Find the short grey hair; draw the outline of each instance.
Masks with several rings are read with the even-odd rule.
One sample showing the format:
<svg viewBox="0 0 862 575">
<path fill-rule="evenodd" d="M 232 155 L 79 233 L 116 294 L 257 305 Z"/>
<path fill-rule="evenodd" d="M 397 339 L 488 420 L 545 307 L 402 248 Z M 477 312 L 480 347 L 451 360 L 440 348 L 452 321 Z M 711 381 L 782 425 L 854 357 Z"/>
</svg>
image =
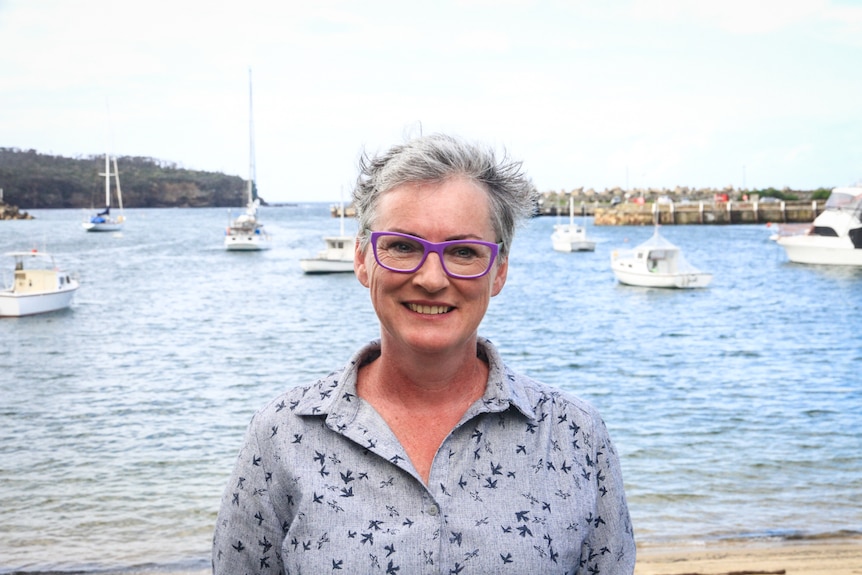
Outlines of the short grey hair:
<svg viewBox="0 0 862 575">
<path fill-rule="evenodd" d="M 497 236 L 496 241 L 502 244 L 500 250 L 501 259 L 507 258 L 517 225 L 536 213 L 538 194 L 532 182 L 522 171 L 522 163 L 510 159 L 505 152 L 499 162 L 492 147 L 470 143 L 442 133 L 414 138 L 393 146 L 385 153 L 371 158 L 364 152 L 359 159 L 359 173 L 352 196 L 359 223 L 360 247 L 365 250 L 377 215 L 376 210 L 381 196 L 392 189 L 407 184 L 434 182 L 441 182 L 454 177 L 462 177 L 479 184 L 488 194 L 493 229 Z"/>
</svg>

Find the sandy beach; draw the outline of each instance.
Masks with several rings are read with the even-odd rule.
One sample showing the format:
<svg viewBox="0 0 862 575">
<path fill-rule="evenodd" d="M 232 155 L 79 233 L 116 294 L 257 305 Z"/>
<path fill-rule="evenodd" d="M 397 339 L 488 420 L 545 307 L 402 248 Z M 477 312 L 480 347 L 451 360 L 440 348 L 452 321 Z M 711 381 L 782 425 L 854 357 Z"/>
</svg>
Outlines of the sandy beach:
<svg viewBox="0 0 862 575">
<path fill-rule="evenodd" d="M 697 546 L 645 545 L 638 547 L 638 558 L 635 570 L 635 575 L 862 575 L 862 537 L 853 538 L 788 541 L 740 542 L 727 542 L 707 544 Z"/>
</svg>

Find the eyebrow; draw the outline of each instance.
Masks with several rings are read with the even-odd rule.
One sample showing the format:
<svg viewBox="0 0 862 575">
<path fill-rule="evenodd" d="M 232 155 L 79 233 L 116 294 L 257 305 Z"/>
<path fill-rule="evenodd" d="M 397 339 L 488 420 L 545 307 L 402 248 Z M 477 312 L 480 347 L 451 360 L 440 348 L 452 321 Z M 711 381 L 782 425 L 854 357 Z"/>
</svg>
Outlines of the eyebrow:
<svg viewBox="0 0 862 575">
<path fill-rule="evenodd" d="M 452 241 L 467 240 L 486 241 L 482 237 L 474 234 L 466 234 L 462 235 L 452 236 L 442 241 Z M 426 237 L 416 233 L 400 228 L 393 228 L 380 231 L 387 231 L 400 233 L 410 235 L 427 241 L 431 241 Z"/>
</svg>

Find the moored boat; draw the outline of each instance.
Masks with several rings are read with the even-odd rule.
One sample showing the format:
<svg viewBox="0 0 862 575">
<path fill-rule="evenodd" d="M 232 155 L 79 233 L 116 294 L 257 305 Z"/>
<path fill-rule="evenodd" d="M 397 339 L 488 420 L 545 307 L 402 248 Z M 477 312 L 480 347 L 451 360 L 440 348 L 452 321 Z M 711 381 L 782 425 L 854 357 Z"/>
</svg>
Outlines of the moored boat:
<svg viewBox="0 0 862 575">
<path fill-rule="evenodd" d="M 249 70 L 249 140 L 250 144 L 249 163 L 249 177 L 247 183 L 247 201 L 245 212 L 241 214 L 235 219 L 230 219 L 224 238 L 224 248 L 229 251 L 253 251 L 266 250 L 272 247 L 271 235 L 265 230 L 258 216 L 258 211 L 260 204 L 256 186 L 252 100 L 251 70 Z"/>
<path fill-rule="evenodd" d="M 105 179 L 105 206 L 103 210 L 87 218 L 82 224 L 85 231 L 92 232 L 111 232 L 121 230 L 125 221 L 125 217 L 123 213 L 122 195 L 116 158 L 113 158 L 113 173 L 111 171 L 111 159 L 107 153 L 105 156 L 105 171 L 102 175 Z M 111 177 L 113 175 L 115 180 L 117 198 L 120 215 L 111 214 Z"/>
<path fill-rule="evenodd" d="M 687 262 L 679 248 L 660 235 L 657 225 L 653 236 L 643 243 L 630 250 L 614 250 L 611 256 L 611 266 L 616 279 L 621 283 L 634 286 L 664 288 L 703 288 L 708 286 L 714 278 L 712 274 L 701 271 Z"/>
<path fill-rule="evenodd" d="M 320 251 L 315 258 L 305 258 L 300 260 L 300 264 L 303 271 L 308 274 L 339 273 L 354 273 L 354 244 L 355 240 L 354 236 L 340 235 L 324 237 L 325 249 Z"/>
<path fill-rule="evenodd" d="M 824 211 L 815 218 L 811 226 L 802 233 L 789 235 L 778 235 L 775 242 L 784 248 L 790 262 L 810 264 L 862 266 L 862 186 L 853 187 L 840 187 L 833 189 L 824 207 Z"/>
<path fill-rule="evenodd" d="M 596 242 L 588 238 L 586 233 L 586 229 L 584 225 L 579 225 L 574 222 L 574 200 L 570 197 L 569 206 L 569 224 L 558 224 L 554 226 L 554 231 L 551 236 L 552 246 L 555 251 L 564 252 L 595 251 Z"/>
<path fill-rule="evenodd" d="M 69 307 L 75 294 L 79 287 L 78 279 L 72 275 L 59 269 L 52 255 L 38 250 L 9 252 L 4 255 L 14 259 L 14 269 L 10 282 L 7 270 L 4 270 L 4 286 L 0 293 L 0 317 L 16 317 L 46 313 Z"/>
<path fill-rule="evenodd" d="M 303 271 L 308 274 L 350 273 L 354 271 L 354 258 L 355 236 L 345 234 L 344 222 L 345 212 L 343 202 L 340 211 L 340 231 L 338 236 L 325 236 L 323 239 L 325 243 L 325 249 L 321 250 L 315 258 L 305 258 L 300 260 L 300 265 Z"/>
</svg>

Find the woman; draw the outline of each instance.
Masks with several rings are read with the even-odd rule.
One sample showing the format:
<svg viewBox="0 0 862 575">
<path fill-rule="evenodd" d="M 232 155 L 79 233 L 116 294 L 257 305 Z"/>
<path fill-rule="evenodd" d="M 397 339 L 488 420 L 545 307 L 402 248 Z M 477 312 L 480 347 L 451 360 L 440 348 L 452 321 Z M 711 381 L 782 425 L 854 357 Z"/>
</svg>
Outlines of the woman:
<svg viewBox="0 0 862 575">
<path fill-rule="evenodd" d="M 255 415 L 223 499 L 214 537 L 213 573 L 324 573 L 338 570 L 350 573 L 539 573 L 632 574 L 636 551 L 617 457 L 598 413 L 585 402 L 508 370 L 493 345 L 476 333 L 490 301 L 505 286 L 508 256 L 516 224 L 532 213 L 536 191 L 515 162 L 497 161 L 492 151 L 442 135 L 416 138 L 374 159 L 364 158 L 354 195 L 360 230 L 354 262 L 357 279 L 368 289 L 381 326 L 380 339 L 361 348 L 346 366 L 308 387 L 289 390 Z"/>
</svg>

